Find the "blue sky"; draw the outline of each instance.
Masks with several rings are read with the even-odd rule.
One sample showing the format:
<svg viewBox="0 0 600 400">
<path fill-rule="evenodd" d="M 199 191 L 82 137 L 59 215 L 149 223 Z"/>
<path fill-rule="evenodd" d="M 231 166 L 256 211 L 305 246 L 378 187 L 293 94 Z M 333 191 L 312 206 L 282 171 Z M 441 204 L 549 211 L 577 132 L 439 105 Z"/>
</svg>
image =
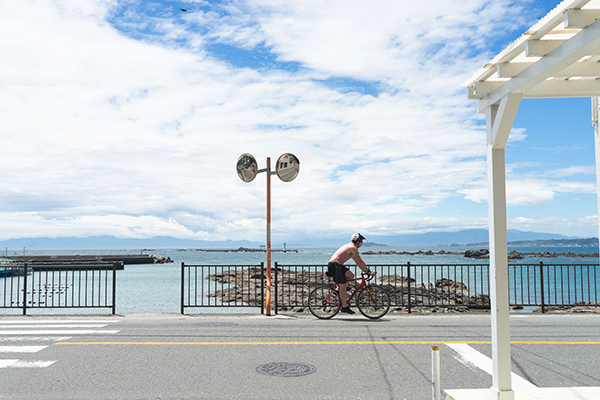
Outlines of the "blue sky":
<svg viewBox="0 0 600 400">
<path fill-rule="evenodd" d="M 248 184 L 238 180 L 234 166 L 239 154 L 252 153 L 264 169 L 267 156 L 274 162 L 283 153 L 292 152 L 301 160 L 301 172 L 292 183 L 273 182 L 273 234 L 279 242 L 308 237 L 339 237 L 359 230 L 367 236 L 487 228 L 487 197 L 485 120 L 460 84 L 553 8 L 558 1 L 427 1 L 416 4 L 394 1 L 309 0 L 298 2 L 265 0 L 203 1 L 74 0 L 8 0 L 0 3 L 0 121 L 1 155 L 0 239 L 28 237 L 80 237 L 106 235 L 128 238 L 167 236 L 205 240 L 263 240 L 265 229 L 265 174 Z M 506 150 L 508 228 L 585 237 L 598 236 L 593 132 L 590 99 L 523 100 Z"/>
</svg>

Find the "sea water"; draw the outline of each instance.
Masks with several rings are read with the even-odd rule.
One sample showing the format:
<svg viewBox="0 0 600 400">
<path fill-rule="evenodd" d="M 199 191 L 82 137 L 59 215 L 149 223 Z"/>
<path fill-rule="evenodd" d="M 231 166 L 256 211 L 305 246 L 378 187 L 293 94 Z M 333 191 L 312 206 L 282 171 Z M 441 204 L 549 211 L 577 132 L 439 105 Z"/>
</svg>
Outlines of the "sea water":
<svg viewBox="0 0 600 400">
<path fill-rule="evenodd" d="M 194 249 L 127 249 L 113 250 L 25 250 L 25 255 L 74 255 L 137 254 L 141 252 L 172 259 L 174 263 L 156 264 L 135 264 L 125 265 L 125 269 L 117 271 L 116 298 L 116 314 L 139 313 L 180 313 L 181 279 L 181 263 L 192 265 L 258 265 L 262 262 L 266 263 L 266 252 L 250 252 L 198 251 Z M 363 259 L 369 265 L 407 264 L 406 263 L 423 265 L 487 264 L 489 260 L 478 260 L 466 258 L 462 255 L 446 254 L 437 254 L 440 250 L 461 252 L 468 248 L 450 247 L 368 247 L 360 250 L 369 251 L 403 251 L 414 252 L 432 250 L 434 255 L 391 254 L 363 255 Z M 283 265 L 326 265 L 336 248 L 305 248 L 284 252 L 275 250 L 272 254 L 272 263 Z M 514 262 L 532 264 L 542 262 L 546 264 L 598 264 L 598 258 L 567 258 L 563 257 L 551 258 L 527 257 Z M 54 309 L 34 308 L 27 311 L 30 315 L 43 314 L 86 314 L 111 313 L 106 309 Z M 261 308 L 236 307 L 187 308 L 185 313 L 259 313 Z M 598 252 L 598 248 L 575 247 L 537 248 L 513 248 L 520 252 L 558 252 L 589 253 Z M 1 314 L 22 314 L 21 309 L 0 309 Z M 8 250 L 8 256 L 22 255 L 23 251 Z"/>
</svg>

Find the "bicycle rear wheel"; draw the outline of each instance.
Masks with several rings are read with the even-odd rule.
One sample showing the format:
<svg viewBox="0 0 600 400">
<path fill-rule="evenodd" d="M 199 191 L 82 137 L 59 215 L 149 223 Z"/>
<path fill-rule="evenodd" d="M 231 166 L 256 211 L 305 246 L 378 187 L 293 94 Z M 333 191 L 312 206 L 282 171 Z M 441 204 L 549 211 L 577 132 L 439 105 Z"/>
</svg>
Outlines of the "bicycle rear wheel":
<svg viewBox="0 0 600 400">
<path fill-rule="evenodd" d="M 340 299 L 337 290 L 332 290 L 331 286 L 319 286 L 310 293 L 308 300 L 308 306 L 311 313 L 316 317 L 320 319 L 330 319 L 338 313 L 341 307 Z"/>
<path fill-rule="evenodd" d="M 366 317 L 372 319 L 377 319 L 382 317 L 389 311 L 390 305 L 390 298 L 388 293 L 382 287 L 376 286 L 368 286 L 359 293 L 357 297 L 357 305 L 360 312 Z"/>
</svg>

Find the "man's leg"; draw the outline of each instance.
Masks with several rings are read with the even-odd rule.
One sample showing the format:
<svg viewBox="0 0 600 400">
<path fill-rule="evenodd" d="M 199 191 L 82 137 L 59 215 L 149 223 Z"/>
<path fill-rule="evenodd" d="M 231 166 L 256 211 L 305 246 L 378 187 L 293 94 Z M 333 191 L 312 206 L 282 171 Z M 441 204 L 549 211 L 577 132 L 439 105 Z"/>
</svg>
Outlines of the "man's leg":
<svg viewBox="0 0 600 400">
<path fill-rule="evenodd" d="M 347 301 L 347 287 L 348 283 L 347 282 L 353 279 L 354 279 L 354 275 L 352 271 L 351 270 L 347 270 L 345 274 L 346 282 L 347 283 L 341 284 L 340 285 L 340 294 L 342 306 L 344 308 L 348 306 Z"/>
<path fill-rule="evenodd" d="M 347 283 L 346 283 L 341 284 L 340 282 L 339 287 L 339 294 L 341 302 L 343 308 L 346 308 L 347 306 L 346 294 L 347 290 Z"/>
</svg>

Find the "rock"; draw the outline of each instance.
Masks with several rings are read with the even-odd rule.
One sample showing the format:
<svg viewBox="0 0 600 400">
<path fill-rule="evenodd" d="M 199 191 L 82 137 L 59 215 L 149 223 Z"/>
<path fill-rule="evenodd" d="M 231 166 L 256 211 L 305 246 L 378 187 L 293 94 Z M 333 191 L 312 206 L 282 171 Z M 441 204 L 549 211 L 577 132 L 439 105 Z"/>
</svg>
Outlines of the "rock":
<svg viewBox="0 0 600 400">
<path fill-rule="evenodd" d="M 464 257 L 468 258 L 481 259 L 489 259 L 489 251 L 486 249 L 481 249 L 477 251 L 475 250 L 469 250 L 465 251 L 464 256 Z"/>
<path fill-rule="evenodd" d="M 508 259 L 523 259 L 524 257 L 524 256 L 515 250 L 514 250 L 509 253 L 508 254 Z"/>
<path fill-rule="evenodd" d="M 415 279 L 413 278 L 408 279 L 408 277 L 400 276 L 396 274 L 392 275 L 384 275 L 379 277 L 378 280 L 383 283 L 387 283 L 397 285 L 406 285 L 408 282 L 413 283 L 415 282 Z"/>
<path fill-rule="evenodd" d="M 456 282 L 452 280 L 445 278 L 444 278 L 436 280 L 435 286 L 438 288 L 446 289 L 452 291 L 467 291 L 467 287 L 464 283 L 460 282 Z"/>
</svg>

